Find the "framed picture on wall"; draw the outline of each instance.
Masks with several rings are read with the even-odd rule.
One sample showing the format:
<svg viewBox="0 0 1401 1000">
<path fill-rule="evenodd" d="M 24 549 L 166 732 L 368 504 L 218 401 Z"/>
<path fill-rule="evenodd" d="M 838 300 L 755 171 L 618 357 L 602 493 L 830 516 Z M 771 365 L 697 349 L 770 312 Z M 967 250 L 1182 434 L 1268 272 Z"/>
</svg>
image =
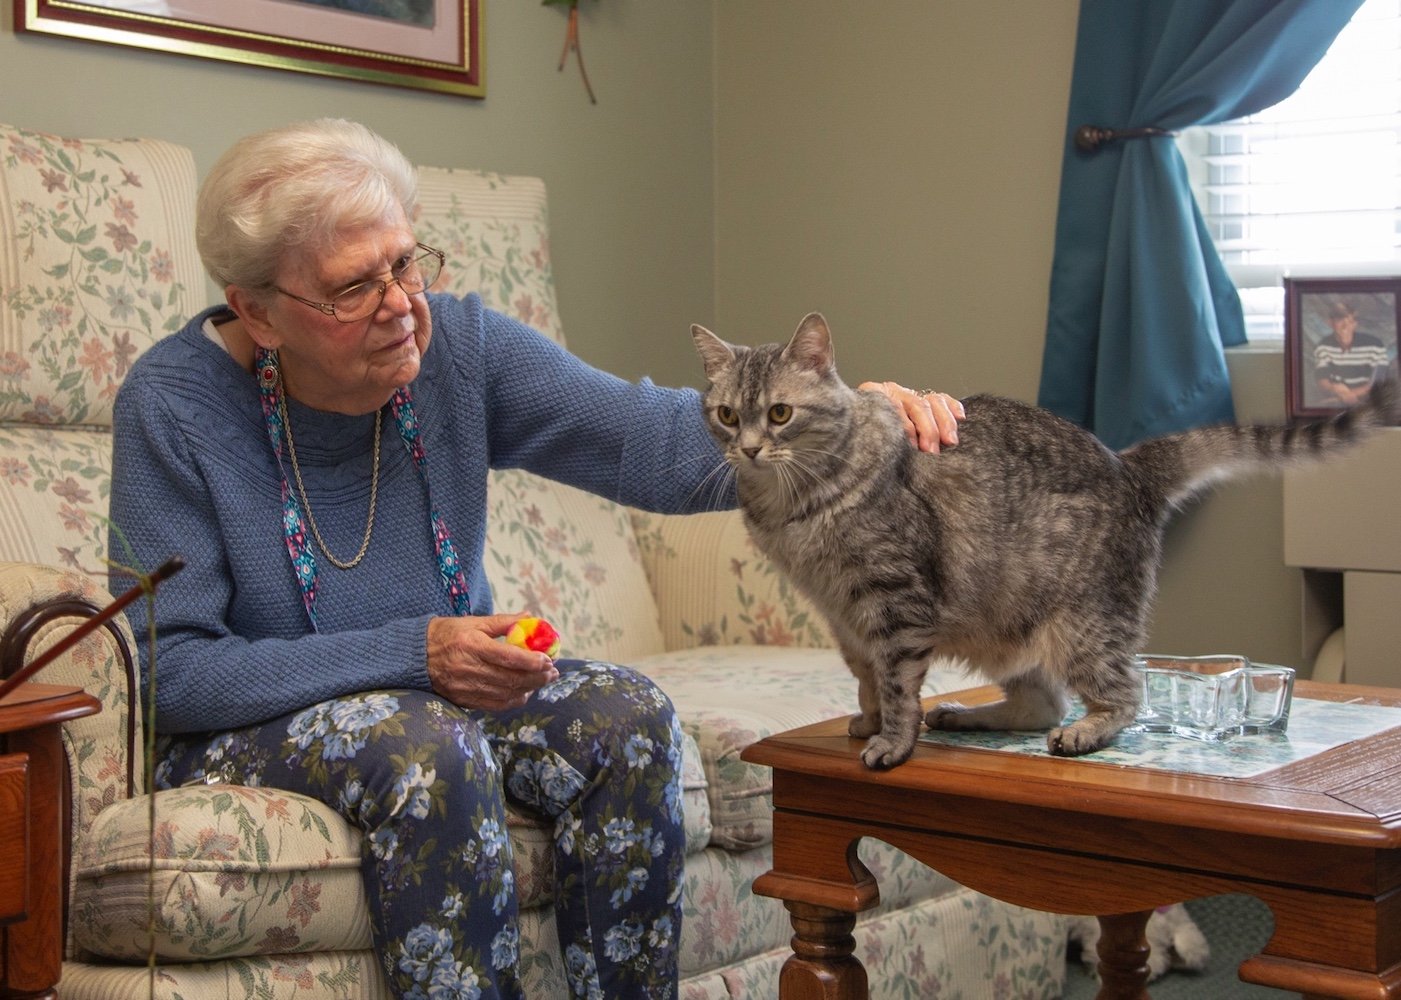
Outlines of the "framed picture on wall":
<svg viewBox="0 0 1401 1000">
<path fill-rule="evenodd" d="M 16 0 L 16 29 L 240 63 L 474 97 L 485 96 L 480 0 L 167 0 Z"/>
<path fill-rule="evenodd" d="M 1285 279 L 1285 361 L 1287 392 L 1287 411 L 1290 418 L 1323 416 L 1338 412 L 1360 399 L 1377 379 L 1397 376 L 1398 331 L 1401 327 L 1401 277 Z"/>
</svg>

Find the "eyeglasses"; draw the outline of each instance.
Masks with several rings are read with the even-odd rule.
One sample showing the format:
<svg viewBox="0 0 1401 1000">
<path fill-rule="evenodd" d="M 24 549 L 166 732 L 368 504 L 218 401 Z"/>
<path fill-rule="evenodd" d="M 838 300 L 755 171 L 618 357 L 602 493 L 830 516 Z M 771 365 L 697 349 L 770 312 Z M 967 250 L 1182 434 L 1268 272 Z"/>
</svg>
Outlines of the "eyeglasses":
<svg viewBox="0 0 1401 1000">
<path fill-rule="evenodd" d="M 317 302 L 274 286 L 278 292 L 313 308 L 344 323 L 350 323 L 366 318 L 378 310 L 391 284 L 397 283 L 407 295 L 423 293 L 440 275 L 446 257 L 442 251 L 420 243 L 416 245 L 423 253 L 391 268 L 391 277 L 388 281 L 376 278 L 355 284 L 339 293 L 329 302 Z"/>
</svg>

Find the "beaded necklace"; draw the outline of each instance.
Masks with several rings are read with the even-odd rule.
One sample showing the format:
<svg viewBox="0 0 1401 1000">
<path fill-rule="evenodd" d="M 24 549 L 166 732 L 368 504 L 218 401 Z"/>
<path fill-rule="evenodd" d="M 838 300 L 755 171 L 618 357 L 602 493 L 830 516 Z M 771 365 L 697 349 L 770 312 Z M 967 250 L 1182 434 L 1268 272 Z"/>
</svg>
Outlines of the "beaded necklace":
<svg viewBox="0 0 1401 1000">
<path fill-rule="evenodd" d="M 304 514 L 296 492 L 291 487 L 283 460 L 283 440 L 290 442 L 277 352 L 259 348 L 254 365 L 268 434 L 281 474 L 284 537 L 293 568 L 313 630 L 318 629 L 315 609 L 318 575 L 316 560 L 306 529 L 310 514 L 309 503 Z M 441 582 L 457 615 L 470 614 L 470 597 L 467 582 L 445 521 L 433 501 L 426 456 L 422 443 L 420 430 L 408 388 L 403 386 L 395 391 L 388 405 L 399 432 L 428 494 L 431 526 Z"/>
</svg>

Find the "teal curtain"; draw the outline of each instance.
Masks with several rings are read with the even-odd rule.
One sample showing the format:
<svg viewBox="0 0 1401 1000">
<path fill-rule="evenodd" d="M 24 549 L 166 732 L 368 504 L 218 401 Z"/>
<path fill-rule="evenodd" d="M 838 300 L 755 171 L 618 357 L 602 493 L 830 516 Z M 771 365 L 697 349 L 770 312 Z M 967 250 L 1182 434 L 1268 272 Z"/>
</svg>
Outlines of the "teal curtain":
<svg viewBox="0 0 1401 1000">
<path fill-rule="evenodd" d="M 1262 110 L 1290 95 L 1325 52 L 1363 0 L 1083 0 L 1080 12 L 1059 203 L 1039 404 L 1088 428 L 1114 449 L 1157 434 L 1235 419 L 1223 347 L 1245 342 L 1240 299 L 1216 252 L 1189 187 L 1185 166 L 1170 135 L 1154 135 L 1106 142 L 1093 152 L 1077 147 L 1074 133 L 1085 124 L 1111 130 L 1170 130 L 1236 118 Z"/>
</svg>

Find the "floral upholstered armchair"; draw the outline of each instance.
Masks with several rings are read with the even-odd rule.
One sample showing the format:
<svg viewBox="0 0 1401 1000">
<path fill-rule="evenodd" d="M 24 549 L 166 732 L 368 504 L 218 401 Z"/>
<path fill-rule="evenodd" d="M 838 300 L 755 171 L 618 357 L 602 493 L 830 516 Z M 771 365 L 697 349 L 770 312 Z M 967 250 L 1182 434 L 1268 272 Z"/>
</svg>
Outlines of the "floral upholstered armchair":
<svg viewBox="0 0 1401 1000">
<path fill-rule="evenodd" d="M 683 1000 L 773 995 L 791 931 L 782 906 L 749 890 L 772 856 L 768 772 L 740 761 L 740 750 L 765 734 L 854 710 L 855 686 L 810 610 L 751 546 L 737 517 L 722 513 L 675 519 L 645 514 L 510 469 L 493 475 L 486 562 L 498 608 L 535 610 L 559 625 L 569 654 L 633 664 L 657 680 L 675 702 L 683 722 L 687 848 L 681 964 Z M 193 244 L 194 164 L 189 150 L 158 140 L 77 140 L 0 125 L 0 671 L 12 672 L 111 599 L 105 589 L 111 405 L 134 358 L 210 300 Z M 47 667 L 38 680 L 83 686 L 102 702 L 102 713 L 65 724 L 71 853 L 61 994 L 65 999 L 159 997 L 361 998 L 385 995 L 358 875 L 362 838 L 332 810 L 311 799 L 270 789 L 201 784 L 147 795 L 131 631 L 120 619 Z M 882 904 L 858 922 L 856 939 L 876 997 L 1058 995 L 1064 970 L 1065 921 L 974 894 L 882 844 L 862 843 L 860 856 L 881 882 Z M 418 238 L 448 252 L 443 288 L 480 293 L 487 303 L 563 340 L 553 288 L 544 185 L 534 178 L 422 167 Z M 521 813 L 509 830 L 522 906 L 522 972 L 528 997 L 550 1000 L 567 996 L 549 903 L 553 883 L 549 829 Z M 934 671 L 930 691 L 961 685 L 957 671 Z M 142 965 L 153 940 L 158 965 L 152 978 Z"/>
</svg>

